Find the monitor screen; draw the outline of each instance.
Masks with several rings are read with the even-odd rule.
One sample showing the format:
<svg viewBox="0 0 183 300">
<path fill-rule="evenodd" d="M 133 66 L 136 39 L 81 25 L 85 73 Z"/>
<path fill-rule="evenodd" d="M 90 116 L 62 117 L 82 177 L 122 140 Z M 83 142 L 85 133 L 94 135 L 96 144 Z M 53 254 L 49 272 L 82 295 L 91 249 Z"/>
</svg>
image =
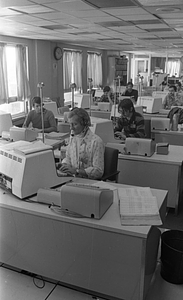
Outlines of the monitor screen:
<svg viewBox="0 0 183 300">
<path fill-rule="evenodd" d="M 4 131 L 8 131 L 11 129 L 9 128 L 13 126 L 12 122 L 12 118 L 10 113 L 5 113 L 7 112 L 0 111 L 0 136 L 2 136 L 2 132 Z"/>
</svg>

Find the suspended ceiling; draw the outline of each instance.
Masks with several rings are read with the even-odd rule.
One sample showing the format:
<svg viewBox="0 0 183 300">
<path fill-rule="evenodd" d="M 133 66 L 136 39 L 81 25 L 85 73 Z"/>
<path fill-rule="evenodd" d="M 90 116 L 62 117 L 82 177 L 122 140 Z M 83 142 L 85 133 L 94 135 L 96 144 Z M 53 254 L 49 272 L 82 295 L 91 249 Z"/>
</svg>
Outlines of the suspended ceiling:
<svg viewBox="0 0 183 300">
<path fill-rule="evenodd" d="M 56 42 L 71 43 L 77 45 L 84 45 L 89 47 L 107 50 L 116 50 L 138 54 L 143 53 L 147 54 L 166 55 L 166 53 L 180 57 L 183 56 L 183 0 L 99 0 L 20 0 L 0 0 L 0 34 L 2 35 L 19 37 L 31 39 L 51 40 Z"/>
</svg>

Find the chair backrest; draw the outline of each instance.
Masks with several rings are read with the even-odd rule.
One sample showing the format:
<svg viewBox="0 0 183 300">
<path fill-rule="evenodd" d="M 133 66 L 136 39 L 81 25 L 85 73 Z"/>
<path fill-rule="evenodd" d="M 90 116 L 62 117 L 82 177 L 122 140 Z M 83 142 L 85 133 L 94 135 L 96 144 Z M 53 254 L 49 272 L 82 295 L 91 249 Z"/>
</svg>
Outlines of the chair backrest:
<svg viewBox="0 0 183 300">
<path fill-rule="evenodd" d="M 104 173 L 101 180 L 103 180 L 107 179 L 117 181 L 117 176 L 119 172 L 117 169 L 118 165 L 118 156 L 119 150 L 114 148 L 111 148 L 106 146 L 105 148 L 104 157 Z"/>
</svg>

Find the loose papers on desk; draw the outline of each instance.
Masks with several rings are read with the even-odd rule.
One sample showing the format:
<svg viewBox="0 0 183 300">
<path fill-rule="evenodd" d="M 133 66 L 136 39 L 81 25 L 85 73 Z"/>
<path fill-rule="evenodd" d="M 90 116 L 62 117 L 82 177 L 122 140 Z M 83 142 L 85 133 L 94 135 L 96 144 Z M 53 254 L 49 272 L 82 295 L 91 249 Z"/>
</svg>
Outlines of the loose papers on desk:
<svg viewBox="0 0 183 300">
<path fill-rule="evenodd" d="M 46 145 L 41 141 L 30 142 L 26 141 L 15 141 L 17 142 L 13 142 L 6 145 L 4 145 L 3 150 L 11 151 L 15 151 L 16 152 L 24 155 L 31 154 L 33 153 L 52 149 L 52 147 L 48 145 Z"/>
<path fill-rule="evenodd" d="M 162 225 L 161 219 L 159 214 L 159 210 L 156 197 L 152 195 L 151 189 L 147 187 L 146 188 L 136 187 L 131 187 L 129 188 L 118 188 L 119 203 L 120 217 L 121 221 L 121 225 L 129 225 L 127 226 L 136 225 Z"/>
</svg>

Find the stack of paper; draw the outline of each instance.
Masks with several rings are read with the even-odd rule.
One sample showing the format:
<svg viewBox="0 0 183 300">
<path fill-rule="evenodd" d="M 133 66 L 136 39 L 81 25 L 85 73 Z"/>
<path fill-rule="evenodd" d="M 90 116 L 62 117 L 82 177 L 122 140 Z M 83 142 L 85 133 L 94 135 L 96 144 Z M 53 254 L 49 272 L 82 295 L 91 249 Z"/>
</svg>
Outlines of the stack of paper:
<svg viewBox="0 0 183 300">
<path fill-rule="evenodd" d="M 150 188 L 134 187 L 135 188 L 132 187 L 128 188 L 118 188 L 120 214 L 121 224 L 130 226 L 133 225 L 160 225 L 162 224 L 161 219 L 159 214 L 159 210 L 156 197 L 153 196 Z"/>
<path fill-rule="evenodd" d="M 59 140 L 64 139 L 70 136 L 70 135 L 69 131 L 68 133 L 54 132 L 49 133 L 45 134 L 45 138 L 48 139 L 55 139 Z"/>
</svg>

